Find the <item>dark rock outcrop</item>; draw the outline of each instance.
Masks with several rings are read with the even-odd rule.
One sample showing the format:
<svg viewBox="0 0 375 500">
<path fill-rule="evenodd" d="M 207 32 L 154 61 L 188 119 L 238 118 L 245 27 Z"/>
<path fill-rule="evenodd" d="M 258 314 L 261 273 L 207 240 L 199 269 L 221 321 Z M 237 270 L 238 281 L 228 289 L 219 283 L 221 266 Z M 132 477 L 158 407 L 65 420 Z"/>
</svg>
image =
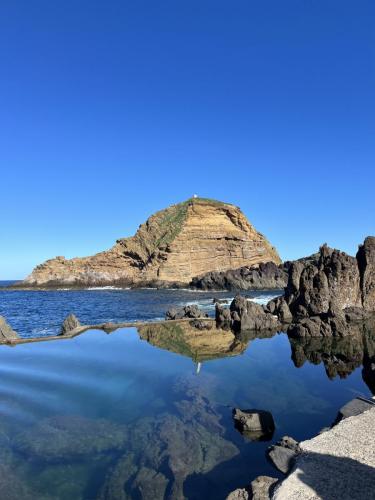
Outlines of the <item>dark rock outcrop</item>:
<svg viewBox="0 0 375 500">
<path fill-rule="evenodd" d="M 69 314 L 64 321 L 61 328 L 60 335 L 66 335 L 68 334 L 72 331 L 81 326 L 80 322 L 79 321 L 74 314 Z"/>
<path fill-rule="evenodd" d="M 290 471 L 294 463 L 296 457 L 300 452 L 300 448 L 298 442 L 292 438 L 288 436 L 284 436 L 280 441 L 270 447 L 268 451 L 268 457 L 275 467 L 280 471 L 286 474 Z"/>
<path fill-rule="evenodd" d="M 5 342 L 20 338 L 18 336 L 18 335 L 11 327 L 7 322 L 4 317 L 0 316 L 0 342 Z"/>
<path fill-rule="evenodd" d="M 375 408 L 375 401 L 370 400 L 360 397 L 358 397 L 346 403 L 343 407 L 341 407 L 339 411 L 336 419 L 335 424 L 346 418 L 358 415 L 372 408 Z"/>
<path fill-rule="evenodd" d="M 173 307 L 169 309 L 166 313 L 165 320 L 176 320 L 189 318 L 194 319 L 208 318 L 208 314 L 203 312 L 195 305 L 189 305 L 179 308 Z"/>
<path fill-rule="evenodd" d="M 220 272 L 209 272 L 201 276 L 194 277 L 190 283 L 190 287 L 202 290 L 240 290 L 273 289 L 281 289 L 285 287 L 287 283 L 288 277 L 289 262 L 278 265 L 271 261 L 264 263 L 260 263 L 259 266 L 245 266 L 237 269 Z"/>
<path fill-rule="evenodd" d="M 251 409 L 249 410 L 243 410 L 235 408 L 232 413 L 235 426 L 241 433 L 251 440 L 255 441 L 272 439 L 275 428 L 274 420 L 272 415 L 269 411 Z"/>
<path fill-rule="evenodd" d="M 245 330 L 254 330 L 258 331 L 263 330 L 276 330 L 280 327 L 280 323 L 276 316 L 272 314 L 265 308 L 258 304 L 239 295 L 237 295 L 232 302 L 229 309 L 220 307 L 219 305 L 216 305 L 216 321 L 218 327 L 229 327 L 236 332 L 239 332 Z"/>
<path fill-rule="evenodd" d="M 274 299 L 267 306 L 268 311 L 278 316 L 281 321 L 292 323 L 288 330 L 288 334 L 293 337 L 322 337 L 331 336 L 342 337 L 351 334 L 350 323 L 364 319 L 375 311 L 375 237 L 367 237 L 359 249 L 356 257 L 352 257 L 341 251 L 323 245 L 318 253 L 308 258 L 293 262 L 289 267 L 288 281 L 283 298 Z"/>
</svg>

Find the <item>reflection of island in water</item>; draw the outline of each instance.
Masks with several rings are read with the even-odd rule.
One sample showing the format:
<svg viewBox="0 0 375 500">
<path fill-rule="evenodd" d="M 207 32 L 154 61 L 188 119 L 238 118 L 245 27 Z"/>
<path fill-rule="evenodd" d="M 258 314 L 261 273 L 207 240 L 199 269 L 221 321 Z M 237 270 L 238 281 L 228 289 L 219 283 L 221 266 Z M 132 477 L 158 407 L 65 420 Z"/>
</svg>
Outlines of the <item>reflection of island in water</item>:
<svg viewBox="0 0 375 500">
<path fill-rule="evenodd" d="M 301 339 L 290 339 L 292 351 L 292 360 L 297 368 L 301 367 L 307 361 L 315 365 L 323 363 L 328 378 L 332 379 L 336 377 L 345 378 L 349 375 L 356 369 L 363 365 L 362 374 L 363 379 L 373 394 L 375 393 L 375 325 L 371 322 L 366 322 L 352 326 L 352 335 L 340 338 L 334 337 L 328 337 L 320 338 L 308 337 Z"/>
<path fill-rule="evenodd" d="M 366 322 L 352 326 L 352 335 L 340 338 L 334 337 L 308 337 L 300 339 L 289 339 L 291 346 L 293 363 L 298 369 L 307 361 L 315 365 L 323 363 L 328 377 L 332 379 L 337 376 L 344 379 L 363 364 L 362 376 L 371 391 L 375 394 L 375 324 Z M 235 335 L 230 331 L 212 328 L 199 330 L 188 322 L 163 322 L 165 323 L 144 325 L 138 328 L 139 337 L 157 347 L 191 358 L 196 365 L 197 374 L 201 370 L 202 362 L 242 354 L 248 347 L 251 340 L 273 337 L 277 332 L 266 331 L 262 332 L 243 331 Z"/>
</svg>

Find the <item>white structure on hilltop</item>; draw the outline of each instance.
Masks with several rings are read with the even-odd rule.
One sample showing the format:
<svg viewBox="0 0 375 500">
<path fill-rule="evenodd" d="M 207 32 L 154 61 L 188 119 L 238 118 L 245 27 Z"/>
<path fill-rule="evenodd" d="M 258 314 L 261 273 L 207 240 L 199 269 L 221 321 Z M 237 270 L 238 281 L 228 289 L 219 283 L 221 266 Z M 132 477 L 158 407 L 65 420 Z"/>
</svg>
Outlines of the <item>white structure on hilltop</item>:
<svg viewBox="0 0 375 500">
<path fill-rule="evenodd" d="M 199 195 L 195 194 L 193 196 L 194 199 L 198 198 L 198 196 Z"/>
</svg>

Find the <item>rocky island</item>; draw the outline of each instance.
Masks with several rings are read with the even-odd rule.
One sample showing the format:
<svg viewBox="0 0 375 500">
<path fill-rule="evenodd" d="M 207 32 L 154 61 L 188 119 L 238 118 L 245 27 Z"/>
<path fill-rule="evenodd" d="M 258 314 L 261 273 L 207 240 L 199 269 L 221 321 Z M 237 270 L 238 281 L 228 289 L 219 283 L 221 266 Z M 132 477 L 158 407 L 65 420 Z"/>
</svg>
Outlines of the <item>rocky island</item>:
<svg viewBox="0 0 375 500">
<path fill-rule="evenodd" d="M 257 266 L 262 263 L 271 262 L 275 267 L 282 263 L 276 249 L 249 222 L 239 208 L 231 204 L 203 198 L 192 198 L 184 202 L 171 206 L 152 215 L 138 230 L 134 236 L 117 240 L 113 248 L 88 257 L 68 259 L 61 256 L 49 260 L 37 266 L 28 277 L 17 285 L 21 287 L 67 287 L 118 285 L 123 286 L 187 286 L 193 278 L 209 272 L 221 272 L 240 268 L 244 266 Z"/>
</svg>

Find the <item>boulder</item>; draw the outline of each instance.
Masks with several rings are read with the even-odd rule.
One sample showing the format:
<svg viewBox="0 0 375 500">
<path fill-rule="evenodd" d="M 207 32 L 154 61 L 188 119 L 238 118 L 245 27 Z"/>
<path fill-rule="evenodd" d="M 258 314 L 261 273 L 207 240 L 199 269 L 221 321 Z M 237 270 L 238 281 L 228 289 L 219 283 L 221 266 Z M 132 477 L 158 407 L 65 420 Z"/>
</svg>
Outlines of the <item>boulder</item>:
<svg viewBox="0 0 375 500">
<path fill-rule="evenodd" d="M 70 333 L 77 328 L 81 326 L 81 325 L 79 321 L 74 314 L 69 314 L 64 321 L 61 328 L 60 335 L 66 335 Z"/>
<path fill-rule="evenodd" d="M 19 338 L 18 334 L 15 332 L 7 322 L 4 317 L 0 316 L 0 342 L 5 342 L 10 340 L 14 340 Z"/>
<path fill-rule="evenodd" d="M 295 459 L 300 452 L 300 448 L 298 442 L 292 438 L 288 436 L 284 436 L 282 439 L 268 449 L 268 457 L 273 464 L 277 469 L 285 474 L 289 472 L 294 464 Z"/>
<path fill-rule="evenodd" d="M 248 489 L 244 488 L 238 488 L 230 493 L 226 498 L 226 500 L 251 500 L 252 497 L 251 496 Z"/>
<path fill-rule="evenodd" d="M 277 317 L 267 311 L 260 305 L 248 300 L 244 297 L 237 295 L 232 302 L 230 306 L 230 309 L 232 321 L 231 326 L 234 331 L 249 330 L 277 330 L 281 323 L 278 321 Z"/>
<path fill-rule="evenodd" d="M 195 305 L 189 305 L 179 308 L 173 307 L 169 309 L 166 313 L 165 320 L 173 320 L 189 318 L 195 319 L 204 318 L 209 318 L 208 314 L 203 312 Z"/>
<path fill-rule="evenodd" d="M 275 485 L 278 481 L 278 479 L 273 477 L 265 476 L 259 476 L 251 482 L 250 489 L 250 494 L 251 494 L 250 498 L 253 500 L 270 500 Z"/>
<path fill-rule="evenodd" d="M 230 309 L 228 308 L 223 307 L 218 304 L 216 304 L 215 309 L 215 316 L 216 324 L 217 328 L 226 329 L 230 329 L 231 325 L 231 321 L 232 321 Z"/>
<path fill-rule="evenodd" d="M 250 439 L 254 441 L 271 439 L 275 428 L 275 426 L 272 414 L 268 411 L 251 409 L 247 410 L 243 410 L 235 408 L 232 413 L 235 426 L 240 432 Z"/>
</svg>

